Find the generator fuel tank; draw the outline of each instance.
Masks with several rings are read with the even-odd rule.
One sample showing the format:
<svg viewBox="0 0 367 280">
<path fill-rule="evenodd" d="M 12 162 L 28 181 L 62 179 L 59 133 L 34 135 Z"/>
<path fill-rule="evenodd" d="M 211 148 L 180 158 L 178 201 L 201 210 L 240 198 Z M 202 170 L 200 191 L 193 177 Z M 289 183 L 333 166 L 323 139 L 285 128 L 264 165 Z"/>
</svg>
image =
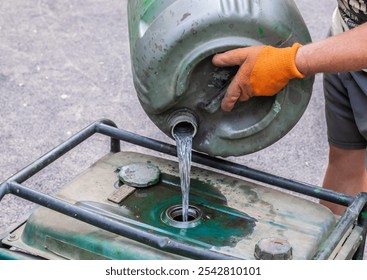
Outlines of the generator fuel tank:
<svg viewBox="0 0 367 280">
<path fill-rule="evenodd" d="M 176 249 L 165 250 L 165 245 L 160 248 L 151 246 L 140 239 L 134 238 L 134 234 L 124 237 L 77 220 L 44 207 L 37 208 L 24 224 L 3 240 L 4 243 L 36 256 L 48 259 L 166 259 L 217 258 L 249 259 L 266 258 L 279 259 L 311 259 L 326 238 L 334 228 L 336 223 L 335 216 L 326 208 L 314 202 L 249 181 L 218 173 L 197 167 L 193 167 L 191 177 L 189 220 L 182 223 L 181 193 L 177 162 L 132 152 L 109 153 L 64 187 L 55 197 L 97 214 L 113 222 L 126 225 L 140 233 L 159 237 L 164 244 L 179 244 Z M 135 169 L 138 179 L 133 179 L 126 184 L 121 181 L 118 170 L 139 163 L 142 170 L 148 166 L 156 167 L 156 172 L 148 175 Z M 150 184 L 133 184 L 139 179 L 146 180 Z M 196 252 L 206 252 L 202 255 L 192 255 Z"/>
</svg>

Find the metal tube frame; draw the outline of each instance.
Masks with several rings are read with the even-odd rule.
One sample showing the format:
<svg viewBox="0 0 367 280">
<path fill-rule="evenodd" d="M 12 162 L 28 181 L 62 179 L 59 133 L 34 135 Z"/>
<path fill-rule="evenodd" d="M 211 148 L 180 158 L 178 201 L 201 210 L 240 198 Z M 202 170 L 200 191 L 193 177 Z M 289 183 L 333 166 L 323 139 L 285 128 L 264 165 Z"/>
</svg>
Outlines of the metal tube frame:
<svg viewBox="0 0 367 280">
<path fill-rule="evenodd" d="M 0 184 L 0 202 L 5 195 L 10 194 L 17 196 L 100 228 L 135 240 L 156 248 L 187 257 L 199 259 L 234 259 L 233 257 L 220 253 L 202 249 L 164 237 L 142 231 L 126 224 L 120 223 L 59 199 L 33 190 L 21 184 L 42 170 L 50 164 L 77 146 L 96 133 L 111 137 L 110 152 L 115 153 L 120 151 L 120 140 L 172 156 L 177 156 L 176 146 L 133 133 L 117 128 L 115 123 L 107 119 L 102 119 L 91 124 L 53 149 Z M 222 171 L 275 186 L 280 188 L 345 206 L 346 210 L 339 220 L 334 230 L 321 246 L 313 258 L 318 259 L 328 259 L 349 227 L 355 224 L 363 228 L 362 242 L 352 259 L 363 259 L 367 228 L 367 193 L 363 192 L 353 196 L 344 194 L 288 179 L 250 168 L 239 164 L 193 151 L 191 160 L 196 163 Z"/>
</svg>

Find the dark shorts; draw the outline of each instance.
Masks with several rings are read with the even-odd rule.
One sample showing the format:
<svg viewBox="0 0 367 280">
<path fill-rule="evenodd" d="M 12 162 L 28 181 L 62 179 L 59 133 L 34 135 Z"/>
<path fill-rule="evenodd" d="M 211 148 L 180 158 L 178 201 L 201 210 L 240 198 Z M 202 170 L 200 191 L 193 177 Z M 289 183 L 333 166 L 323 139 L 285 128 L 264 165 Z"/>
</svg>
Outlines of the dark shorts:
<svg viewBox="0 0 367 280">
<path fill-rule="evenodd" d="M 324 74 L 325 111 L 328 133 L 328 139 L 330 144 L 337 147 L 345 149 L 365 149 L 367 146 L 367 72 L 347 72 L 331 74 Z"/>
</svg>

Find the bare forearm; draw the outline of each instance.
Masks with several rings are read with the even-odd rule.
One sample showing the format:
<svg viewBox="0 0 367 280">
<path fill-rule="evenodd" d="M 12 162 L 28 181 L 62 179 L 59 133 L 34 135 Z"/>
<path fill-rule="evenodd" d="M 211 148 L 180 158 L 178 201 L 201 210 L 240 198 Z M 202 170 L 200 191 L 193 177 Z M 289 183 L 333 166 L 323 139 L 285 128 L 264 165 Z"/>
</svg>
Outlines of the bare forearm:
<svg viewBox="0 0 367 280">
<path fill-rule="evenodd" d="M 316 73 L 331 72 L 356 71 L 367 68 L 367 24 L 364 24 L 347 32 L 334 36 L 328 38 L 324 40 L 303 46 L 298 50 L 296 58 L 296 65 L 299 71 L 305 75 L 311 75 Z"/>
<path fill-rule="evenodd" d="M 223 98 L 221 106 L 224 111 L 231 111 L 237 101 L 246 101 L 253 96 L 270 96 L 276 94 L 287 84 L 289 80 L 296 78 L 302 78 L 306 75 L 310 75 L 318 73 L 352 71 L 356 70 L 367 69 L 367 23 L 349 31 L 326 39 L 321 41 L 302 46 L 296 43 L 291 47 L 281 48 L 277 48 L 270 46 L 257 46 L 247 47 L 231 50 L 224 53 L 218 54 L 213 57 L 213 64 L 219 67 L 240 66 L 238 71 L 228 87 L 225 97 Z"/>
</svg>

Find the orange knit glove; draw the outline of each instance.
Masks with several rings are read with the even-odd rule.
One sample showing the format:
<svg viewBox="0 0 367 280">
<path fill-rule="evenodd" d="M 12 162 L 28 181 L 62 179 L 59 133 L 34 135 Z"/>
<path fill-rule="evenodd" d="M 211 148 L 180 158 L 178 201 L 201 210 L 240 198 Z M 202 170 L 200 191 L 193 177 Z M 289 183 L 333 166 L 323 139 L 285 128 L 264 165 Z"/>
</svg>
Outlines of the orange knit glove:
<svg viewBox="0 0 367 280">
<path fill-rule="evenodd" d="M 230 84 L 224 97 L 221 106 L 223 111 L 231 111 L 237 101 L 245 101 L 254 96 L 272 96 L 279 92 L 282 88 L 286 86 L 290 79 L 297 78 L 304 78 L 303 74 L 299 72 L 295 64 L 296 53 L 301 46 L 298 42 L 291 47 L 281 48 L 277 48 L 269 46 L 256 46 L 237 49 L 213 56 L 213 64 L 220 67 L 240 65 L 240 68 Z"/>
</svg>

